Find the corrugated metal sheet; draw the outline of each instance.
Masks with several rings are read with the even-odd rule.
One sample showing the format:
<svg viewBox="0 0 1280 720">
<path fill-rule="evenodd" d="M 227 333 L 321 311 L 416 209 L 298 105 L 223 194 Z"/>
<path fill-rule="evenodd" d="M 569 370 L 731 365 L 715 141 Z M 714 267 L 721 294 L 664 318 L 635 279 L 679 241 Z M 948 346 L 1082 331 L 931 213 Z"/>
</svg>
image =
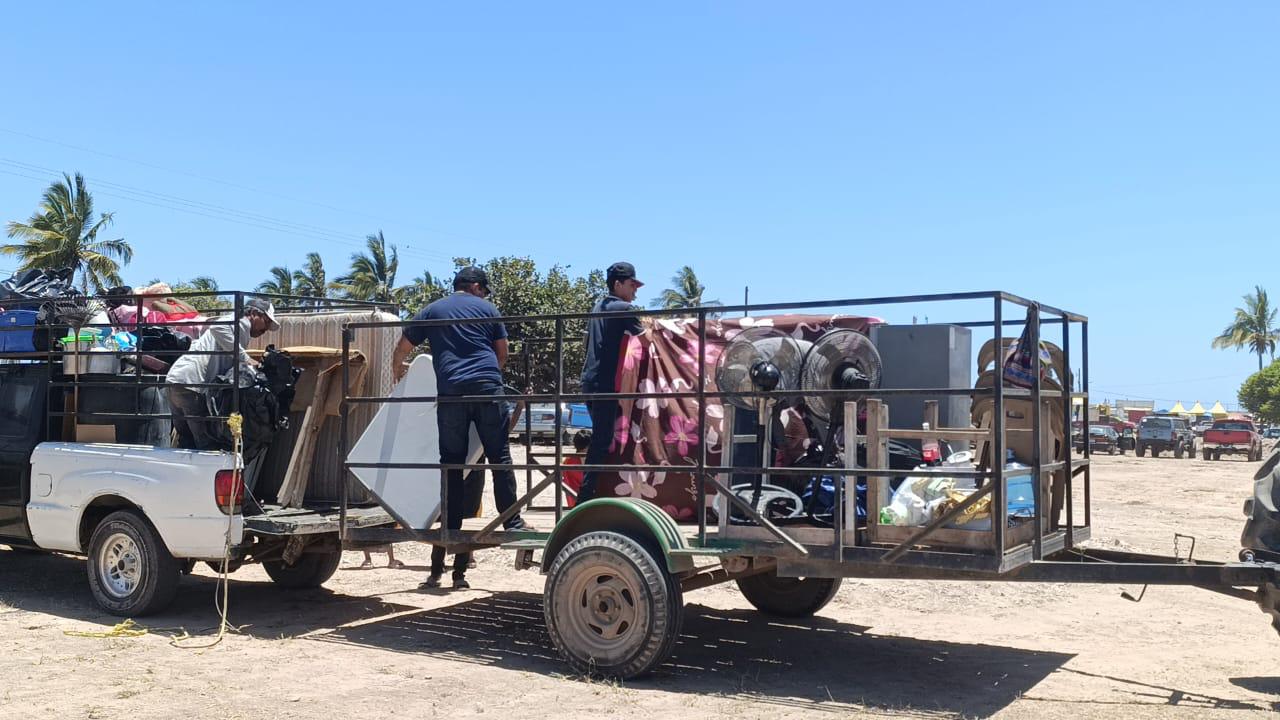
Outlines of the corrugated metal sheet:
<svg viewBox="0 0 1280 720">
<path fill-rule="evenodd" d="M 250 341 L 249 348 L 264 349 L 270 343 L 279 348 L 310 346 L 341 348 L 343 325 L 355 322 L 393 322 L 400 318 L 385 312 L 286 313 L 278 316 L 281 329 Z M 392 386 L 390 362 L 401 332 L 398 328 L 358 329 L 351 347 L 362 352 L 371 366 L 362 387 L 350 389 L 353 395 L 387 396 Z M 307 501 L 337 501 L 340 495 L 341 459 L 338 455 L 340 423 L 338 417 L 327 418 L 322 428 L 306 496 Z M 259 497 L 271 499 L 279 488 L 302 423 L 302 413 L 292 413 L 289 432 L 277 439 L 268 452 L 255 490 Z M 348 447 L 366 428 L 378 407 L 374 405 L 353 406 L 350 416 Z M 353 502 L 372 502 L 372 498 L 348 473 L 346 478 Z"/>
</svg>

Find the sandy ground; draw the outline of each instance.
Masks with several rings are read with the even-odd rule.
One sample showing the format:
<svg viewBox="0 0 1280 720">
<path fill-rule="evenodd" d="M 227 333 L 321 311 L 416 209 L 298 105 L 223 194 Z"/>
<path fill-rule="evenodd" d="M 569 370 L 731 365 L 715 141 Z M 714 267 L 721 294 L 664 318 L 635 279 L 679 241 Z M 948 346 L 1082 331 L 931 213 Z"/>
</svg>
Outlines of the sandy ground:
<svg viewBox="0 0 1280 720">
<path fill-rule="evenodd" d="M 144 620 L 145 637 L 104 639 L 69 636 L 65 631 L 102 631 L 118 621 L 97 611 L 88 592 L 81 560 L 0 550 L 0 718 L 332 718 L 489 716 L 526 718 L 891 716 L 1036 718 L 1271 717 L 1280 709 L 1280 640 L 1254 604 L 1201 590 L 1152 587 L 1139 604 L 1122 599 L 1116 586 L 877 581 L 846 581 L 836 600 L 811 621 L 778 623 L 754 613 L 731 585 L 690 592 L 684 632 L 672 661 L 654 676 L 617 685 L 573 677 L 555 655 L 543 627 L 540 574 L 511 571 L 512 552 L 482 552 L 471 591 L 424 594 L 415 588 L 424 576 L 427 547 L 403 544 L 397 553 L 411 568 L 360 570 L 360 553 L 347 553 L 343 567 L 323 591 L 277 591 L 258 567 L 234 575 L 230 619 L 242 629 L 213 650 L 178 649 L 169 641 L 184 630 L 199 636 L 215 625 L 213 575 L 202 567 L 185 581 L 171 610 Z M 1171 554 L 1176 531 L 1197 536 L 1197 558 L 1233 559 L 1255 463 L 1127 457 L 1098 459 L 1094 483 L 1096 544 Z"/>
</svg>

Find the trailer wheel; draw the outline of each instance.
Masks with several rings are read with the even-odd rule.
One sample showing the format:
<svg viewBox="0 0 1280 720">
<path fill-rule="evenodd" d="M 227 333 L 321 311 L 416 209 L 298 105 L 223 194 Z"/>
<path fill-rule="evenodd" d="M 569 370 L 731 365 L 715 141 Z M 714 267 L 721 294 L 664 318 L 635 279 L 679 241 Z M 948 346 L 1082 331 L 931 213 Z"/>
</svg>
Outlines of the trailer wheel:
<svg viewBox="0 0 1280 720">
<path fill-rule="evenodd" d="M 142 616 L 156 612 L 168 606 L 174 598 L 181 575 L 181 564 L 170 553 L 158 534 L 146 519 L 132 509 L 110 513 L 95 529 L 89 543 L 87 565 L 89 585 L 96 602 L 106 611 L 116 616 Z"/>
<path fill-rule="evenodd" d="M 1273 628 L 1280 634 L 1280 586 L 1274 583 L 1266 583 L 1259 588 L 1258 593 L 1258 602 L 1263 612 L 1270 618 Z"/>
<path fill-rule="evenodd" d="M 544 593 L 544 613 L 549 634 L 558 651 L 577 672 L 623 679 L 648 673 L 668 657 L 679 634 L 683 611 L 682 593 L 666 568 L 640 542 L 623 534 L 604 531 L 588 533 L 573 539 L 559 552 L 549 570 Z"/>
<path fill-rule="evenodd" d="M 774 571 L 737 579 L 737 585 L 749 603 L 765 614 L 787 618 L 802 618 L 814 615 L 833 599 L 841 584 L 840 578 L 798 578 L 780 577 Z"/>
<path fill-rule="evenodd" d="M 342 553 L 340 549 L 326 552 L 303 553 L 293 565 L 287 565 L 281 560 L 263 561 L 263 566 L 267 573 L 276 584 L 284 588 L 293 589 L 301 589 L 318 588 L 334 575 L 341 561 Z"/>
</svg>

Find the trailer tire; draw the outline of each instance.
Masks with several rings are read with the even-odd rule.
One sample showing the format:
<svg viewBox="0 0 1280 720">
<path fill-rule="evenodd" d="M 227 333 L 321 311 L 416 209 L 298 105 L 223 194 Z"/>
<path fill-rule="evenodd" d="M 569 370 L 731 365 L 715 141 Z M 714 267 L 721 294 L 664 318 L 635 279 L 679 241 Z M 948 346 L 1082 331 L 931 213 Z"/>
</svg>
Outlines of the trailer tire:
<svg viewBox="0 0 1280 720">
<path fill-rule="evenodd" d="M 813 616 L 831 601 L 841 586 L 841 578 L 797 578 L 779 577 L 775 571 L 745 577 L 735 581 L 748 602 L 765 614 L 785 618 L 801 618 Z"/>
<path fill-rule="evenodd" d="M 1261 609 L 1269 618 L 1274 629 L 1280 634 L 1280 586 L 1274 583 L 1266 583 L 1259 588 L 1258 593 L 1258 602 Z"/>
<path fill-rule="evenodd" d="M 288 589 L 310 589 L 319 587 L 333 576 L 340 564 L 342 555 L 341 549 L 323 552 L 303 553 L 293 565 L 287 565 L 281 560 L 263 561 L 264 568 L 275 584 Z"/>
<path fill-rule="evenodd" d="M 624 679 L 649 673 L 670 655 L 680 631 L 683 614 L 682 592 L 662 561 L 636 539 L 616 532 L 596 531 L 571 539 L 556 556 L 549 570 L 544 592 L 544 615 L 551 640 L 564 659 L 579 673 Z"/>
<path fill-rule="evenodd" d="M 121 510 L 109 514 L 97 525 L 91 536 L 88 549 L 87 567 L 90 590 L 99 606 L 111 614 L 126 617 L 147 615 L 162 610 L 173 601 L 181 575 L 181 563 L 172 556 L 157 532 L 143 516 L 134 510 Z"/>
</svg>

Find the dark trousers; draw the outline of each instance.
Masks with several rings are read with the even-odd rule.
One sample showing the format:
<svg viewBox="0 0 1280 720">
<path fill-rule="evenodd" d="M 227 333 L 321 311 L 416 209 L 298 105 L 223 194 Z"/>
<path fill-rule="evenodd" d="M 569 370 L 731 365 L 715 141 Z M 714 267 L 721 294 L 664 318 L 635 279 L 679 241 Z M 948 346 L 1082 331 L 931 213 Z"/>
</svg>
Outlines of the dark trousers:
<svg viewBox="0 0 1280 720">
<path fill-rule="evenodd" d="M 613 440 L 615 424 L 620 411 L 619 403 L 613 399 L 587 402 L 592 422 L 592 437 L 584 461 L 585 465 L 602 464 L 607 457 Z M 586 471 L 576 503 L 579 505 L 596 496 L 597 473 Z"/>
<path fill-rule="evenodd" d="M 483 447 L 485 460 L 492 465 L 508 465 L 512 462 L 508 438 L 511 407 L 502 398 L 502 388 L 494 386 L 464 387 L 455 389 L 458 395 L 495 395 L 495 400 L 463 403 L 440 402 L 437 407 L 437 414 L 441 464 L 464 464 L 467 459 L 470 428 L 474 425 Z M 460 530 L 465 515 L 476 511 L 483 486 L 483 471 L 450 470 L 446 471 L 447 503 L 444 509 L 445 527 L 450 530 Z M 493 468 L 495 501 L 500 513 L 506 510 L 517 502 L 515 472 L 508 468 Z M 443 573 L 445 549 L 436 545 L 432 552 L 431 573 Z M 457 553 L 454 558 L 453 573 L 454 578 L 463 576 L 470 558 L 470 553 Z M 523 528 L 524 522 L 518 513 L 504 523 L 507 529 Z"/>
<path fill-rule="evenodd" d="M 209 415 L 207 398 L 204 394 L 185 387 L 171 385 L 166 388 L 174 426 L 178 436 L 178 447 L 185 449 L 202 450 L 216 450 L 218 443 L 213 434 L 212 420 L 207 419 Z"/>
</svg>

